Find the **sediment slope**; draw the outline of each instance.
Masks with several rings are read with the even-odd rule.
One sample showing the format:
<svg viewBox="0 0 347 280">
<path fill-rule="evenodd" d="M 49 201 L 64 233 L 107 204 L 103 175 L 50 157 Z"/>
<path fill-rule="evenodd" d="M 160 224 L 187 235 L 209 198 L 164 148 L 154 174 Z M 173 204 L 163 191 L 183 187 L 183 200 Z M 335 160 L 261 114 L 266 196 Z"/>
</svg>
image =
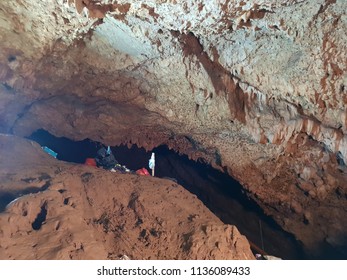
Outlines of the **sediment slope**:
<svg viewBox="0 0 347 280">
<path fill-rule="evenodd" d="M 235 226 L 224 224 L 216 217 L 193 195 L 172 181 L 138 175 L 118 174 L 87 166 L 62 162 L 56 160 L 45 154 L 37 144 L 12 136 L 0 135 L 0 200 L 21 196 L 0 212 L 0 259 L 120 259 L 125 255 L 132 259 L 254 259 L 247 239 L 239 233 Z"/>
</svg>

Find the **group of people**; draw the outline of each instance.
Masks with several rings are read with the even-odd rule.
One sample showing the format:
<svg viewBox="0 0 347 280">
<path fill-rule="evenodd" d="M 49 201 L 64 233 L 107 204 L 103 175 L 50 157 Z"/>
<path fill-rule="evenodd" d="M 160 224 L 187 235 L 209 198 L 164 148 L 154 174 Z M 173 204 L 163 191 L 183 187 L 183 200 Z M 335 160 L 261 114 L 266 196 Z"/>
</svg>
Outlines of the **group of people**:
<svg viewBox="0 0 347 280">
<path fill-rule="evenodd" d="M 119 164 L 112 152 L 109 146 L 108 147 L 108 148 L 103 147 L 98 150 L 95 158 L 87 158 L 85 162 L 86 165 L 98 167 L 108 170 L 112 172 L 125 173 L 130 173 L 142 175 L 150 175 L 147 169 L 146 168 L 142 168 L 136 171 L 135 172 L 127 168 L 126 166 Z"/>
</svg>

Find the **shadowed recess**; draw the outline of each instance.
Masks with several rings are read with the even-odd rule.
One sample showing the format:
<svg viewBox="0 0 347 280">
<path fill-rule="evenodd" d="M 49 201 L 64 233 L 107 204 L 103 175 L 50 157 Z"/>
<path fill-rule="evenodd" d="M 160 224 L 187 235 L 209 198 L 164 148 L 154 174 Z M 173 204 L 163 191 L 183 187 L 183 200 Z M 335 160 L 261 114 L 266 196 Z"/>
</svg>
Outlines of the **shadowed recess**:
<svg viewBox="0 0 347 280">
<path fill-rule="evenodd" d="M 240 232 L 248 238 L 251 243 L 269 253 L 286 259 L 303 259 L 308 258 L 304 253 L 301 244 L 296 241 L 291 234 L 284 231 L 269 217 L 265 215 L 262 210 L 255 202 L 248 198 L 246 193 L 238 182 L 228 175 L 214 169 L 210 166 L 206 164 L 189 160 L 187 156 L 178 154 L 164 146 L 153 149 L 156 155 L 156 177 L 173 179 L 199 198 L 209 209 L 225 223 L 236 225 Z M 73 141 L 63 137 L 59 138 L 52 135 L 44 130 L 38 130 L 30 136 L 30 139 L 36 141 L 43 146 L 47 146 L 58 153 L 58 159 L 71 162 L 79 163 L 83 163 L 87 157 L 95 157 L 97 150 L 103 145 L 87 139 L 82 141 Z M 143 167 L 148 168 L 148 162 L 152 151 L 147 152 L 142 148 L 133 145 L 130 149 L 125 146 L 111 147 L 113 153 L 120 164 L 125 165 L 132 170 L 136 170 Z"/>
<path fill-rule="evenodd" d="M 0 213 L 5 211 L 7 206 L 13 201 L 16 199 L 29 194 L 33 194 L 44 191 L 51 185 L 51 181 L 47 181 L 42 187 L 30 186 L 22 190 L 18 191 L 0 191 Z M 44 175 L 39 178 L 45 177 Z M 25 181 L 25 178 L 21 180 Z"/>
<path fill-rule="evenodd" d="M 38 214 L 36 218 L 32 224 L 32 228 L 35 230 L 40 230 L 42 226 L 42 225 L 46 219 L 47 213 L 47 204 L 46 202 L 41 206 L 41 210 Z"/>
</svg>

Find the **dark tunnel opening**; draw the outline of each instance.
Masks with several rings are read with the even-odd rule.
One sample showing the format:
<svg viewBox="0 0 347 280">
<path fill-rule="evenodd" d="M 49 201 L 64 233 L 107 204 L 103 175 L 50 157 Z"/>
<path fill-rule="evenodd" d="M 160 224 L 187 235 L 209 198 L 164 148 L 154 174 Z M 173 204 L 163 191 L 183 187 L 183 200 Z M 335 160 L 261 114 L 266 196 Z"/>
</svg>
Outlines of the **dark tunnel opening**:
<svg viewBox="0 0 347 280">
<path fill-rule="evenodd" d="M 190 160 L 184 155 L 180 155 L 164 146 L 159 146 L 152 151 L 156 153 L 156 161 L 155 176 L 161 178 L 174 178 L 181 185 L 194 194 L 218 217 L 225 223 L 236 225 L 240 232 L 245 235 L 250 242 L 262 249 L 268 254 L 287 259 L 340 259 L 336 252 L 330 250 L 319 256 L 313 256 L 304 252 L 303 246 L 290 234 L 286 232 L 271 218 L 265 215 L 263 211 L 255 202 L 248 198 L 241 185 L 231 177 L 215 169 L 208 165 Z M 96 156 L 96 152 L 103 145 L 88 139 L 81 141 L 73 141 L 63 137 L 58 138 L 43 130 L 38 130 L 28 138 L 35 141 L 42 146 L 47 146 L 58 154 L 57 159 L 77 163 L 84 163 L 86 158 L 92 158 Z M 148 168 L 148 161 L 152 152 L 146 152 L 143 148 L 122 146 L 110 147 L 118 162 L 133 171 L 143 167 Z"/>
</svg>

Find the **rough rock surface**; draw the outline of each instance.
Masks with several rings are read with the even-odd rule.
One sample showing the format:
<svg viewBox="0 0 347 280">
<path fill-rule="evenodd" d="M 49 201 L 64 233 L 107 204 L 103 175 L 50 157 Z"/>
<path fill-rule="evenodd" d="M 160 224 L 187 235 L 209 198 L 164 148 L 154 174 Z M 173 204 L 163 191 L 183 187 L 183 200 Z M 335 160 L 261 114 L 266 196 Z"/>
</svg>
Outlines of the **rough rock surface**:
<svg viewBox="0 0 347 280">
<path fill-rule="evenodd" d="M 2 148 L 0 154 L 0 199 L 6 194 L 21 195 L 18 200 L 10 203 L 0 215 L 0 259 L 118 259 L 125 255 L 133 259 L 254 259 L 247 239 L 239 233 L 236 227 L 224 224 L 209 211 L 196 197 L 172 181 L 129 174 L 122 175 L 82 165 L 59 162 L 43 152 L 39 146 L 16 137 L 0 135 L 0 144 Z M 17 157 L 22 159 L 19 163 Z"/>
<path fill-rule="evenodd" d="M 58 136 L 65 136 L 76 140 L 88 138 L 108 144 L 134 143 L 149 149 L 163 143 L 195 159 L 201 158 L 230 174 L 241 182 L 252 198 L 285 229 L 293 234 L 312 251 L 325 242 L 335 247 L 346 246 L 347 199 L 347 95 L 346 88 L 347 2 L 343 0 L 294 0 L 212 1 L 190 0 L 186 1 L 70 0 L 40 1 L 4 1 L 0 5 L 0 131 L 26 137 L 39 128 L 43 128 Z"/>
</svg>

